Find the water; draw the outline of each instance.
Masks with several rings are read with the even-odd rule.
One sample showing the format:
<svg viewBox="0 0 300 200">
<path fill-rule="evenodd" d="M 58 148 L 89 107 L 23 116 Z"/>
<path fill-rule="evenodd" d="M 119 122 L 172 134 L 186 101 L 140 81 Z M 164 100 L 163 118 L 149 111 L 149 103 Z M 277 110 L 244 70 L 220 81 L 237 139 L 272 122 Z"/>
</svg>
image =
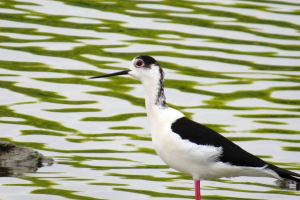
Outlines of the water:
<svg viewBox="0 0 300 200">
<path fill-rule="evenodd" d="M 145 114 L 143 88 L 138 81 L 126 76 L 88 81 L 88 77 L 126 69 L 134 57 L 140 54 L 154 55 L 166 72 L 166 96 L 169 105 L 184 112 L 187 116 L 212 128 L 234 141 L 245 149 L 269 162 L 300 173 L 300 139 L 299 135 L 300 101 L 300 14 L 300 4 L 297 0 L 247 1 L 112 1 L 95 1 L 5 0 L 0 3 L 0 56 L 1 86 L 0 107 L 1 139 L 34 148 L 45 155 L 54 158 L 56 163 L 51 166 L 43 167 L 34 173 L 26 173 L 21 176 L 0 178 L 2 200 L 50 199 L 62 200 L 71 199 L 93 200 L 98 199 L 161 199 L 194 199 L 193 182 L 190 177 L 177 172 L 165 165 L 155 153 L 152 146 L 148 121 Z M 238 178 L 201 181 L 203 199 L 299 199 L 300 193 L 291 186 L 280 189 L 274 179 L 266 178 L 238 177 Z"/>
</svg>

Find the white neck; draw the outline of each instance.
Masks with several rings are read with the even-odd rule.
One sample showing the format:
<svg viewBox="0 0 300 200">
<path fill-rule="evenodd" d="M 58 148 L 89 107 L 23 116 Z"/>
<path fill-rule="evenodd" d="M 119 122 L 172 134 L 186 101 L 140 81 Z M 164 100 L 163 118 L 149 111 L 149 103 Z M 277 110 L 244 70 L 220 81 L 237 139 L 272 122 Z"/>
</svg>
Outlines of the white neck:
<svg viewBox="0 0 300 200">
<path fill-rule="evenodd" d="M 146 109 L 148 114 L 149 114 L 155 110 L 157 109 L 162 110 L 168 108 L 168 107 L 165 101 L 166 99 L 164 94 L 163 81 L 160 77 L 155 81 L 149 79 L 143 80 L 142 84 L 143 84 L 145 92 L 146 98 L 145 96 Z"/>
<path fill-rule="evenodd" d="M 162 131 L 166 129 L 171 128 L 171 124 L 175 122 L 178 119 L 185 116 L 180 112 L 172 108 L 168 107 L 165 101 L 164 91 L 159 77 L 154 81 L 152 76 L 152 79 L 148 81 L 143 79 L 142 83 L 144 87 L 146 97 L 145 98 L 146 107 L 148 118 L 150 123 L 150 127 L 152 138 L 152 140 L 156 150 L 157 150 L 156 146 L 159 146 L 159 142 L 161 139 L 161 137 L 166 137 Z M 172 131 L 170 130 L 170 132 L 166 131 L 169 133 Z"/>
<path fill-rule="evenodd" d="M 143 85 L 145 93 L 145 101 L 147 113 L 150 123 L 150 128 L 153 142 L 155 146 L 159 145 L 160 136 L 165 137 L 162 133 L 162 129 L 166 128 L 170 128 L 171 124 L 180 118 L 185 116 L 181 112 L 167 106 L 165 99 L 163 84 L 163 72 L 154 71 L 150 76 L 143 76 L 140 80 Z"/>
</svg>

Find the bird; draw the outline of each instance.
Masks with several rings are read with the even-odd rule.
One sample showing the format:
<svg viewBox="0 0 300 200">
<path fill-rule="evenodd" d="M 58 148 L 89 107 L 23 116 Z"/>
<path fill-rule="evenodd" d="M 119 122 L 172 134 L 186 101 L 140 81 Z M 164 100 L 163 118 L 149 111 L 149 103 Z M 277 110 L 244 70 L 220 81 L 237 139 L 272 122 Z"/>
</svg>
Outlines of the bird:
<svg viewBox="0 0 300 200">
<path fill-rule="evenodd" d="M 168 165 L 172 168 L 178 171 L 191 176 L 194 180 L 195 192 L 195 200 L 201 200 L 200 189 L 200 180 L 221 178 L 226 177 L 250 176 L 259 177 L 272 177 L 280 180 L 289 179 L 300 183 L 300 174 L 286 170 L 266 162 L 252 154 L 246 151 L 225 137 L 213 130 L 188 118 L 181 112 L 167 105 L 164 90 L 164 72 L 160 65 L 153 57 L 146 55 L 139 55 L 132 60 L 130 67 L 126 70 L 99 76 L 90 77 L 90 79 L 102 78 L 121 75 L 129 75 L 139 80 L 143 85 L 145 92 L 145 104 L 146 110 L 150 123 L 150 131 L 154 148 L 159 157 Z"/>
</svg>

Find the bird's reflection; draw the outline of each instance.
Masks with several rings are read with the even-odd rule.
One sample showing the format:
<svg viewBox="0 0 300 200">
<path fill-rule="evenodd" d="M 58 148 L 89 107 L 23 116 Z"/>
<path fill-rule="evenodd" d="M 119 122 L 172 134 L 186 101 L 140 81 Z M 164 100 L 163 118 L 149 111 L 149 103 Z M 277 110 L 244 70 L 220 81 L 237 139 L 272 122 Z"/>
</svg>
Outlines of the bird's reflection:
<svg viewBox="0 0 300 200">
<path fill-rule="evenodd" d="M 285 180 L 277 180 L 275 181 L 276 185 L 280 188 L 278 189 L 287 190 L 295 190 L 300 191 L 300 183 L 298 182 L 296 182 L 292 180 L 283 179 Z"/>
</svg>

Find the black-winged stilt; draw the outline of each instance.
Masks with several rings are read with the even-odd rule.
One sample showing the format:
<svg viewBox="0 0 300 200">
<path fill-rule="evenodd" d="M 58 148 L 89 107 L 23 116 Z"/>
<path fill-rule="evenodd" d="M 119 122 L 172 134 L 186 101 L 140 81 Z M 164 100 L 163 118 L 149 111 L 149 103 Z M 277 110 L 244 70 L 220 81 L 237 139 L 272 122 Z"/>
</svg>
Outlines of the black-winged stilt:
<svg viewBox="0 0 300 200">
<path fill-rule="evenodd" d="M 142 55 L 134 58 L 129 69 L 111 74 L 93 77 L 90 79 L 129 74 L 142 82 L 146 96 L 145 100 L 147 113 L 150 123 L 152 139 L 156 152 L 164 162 L 174 169 L 186 174 L 191 175 L 194 180 L 196 200 L 200 200 L 200 179 L 212 179 L 224 177 L 250 176 L 261 177 L 271 177 L 279 179 L 290 179 L 300 183 L 300 175 L 296 173 L 283 169 L 268 163 L 253 155 L 244 150 L 240 147 L 218 133 L 205 126 L 186 118 L 181 112 L 172 108 L 168 107 L 164 93 L 164 72 L 156 60 L 150 56 Z"/>
</svg>

